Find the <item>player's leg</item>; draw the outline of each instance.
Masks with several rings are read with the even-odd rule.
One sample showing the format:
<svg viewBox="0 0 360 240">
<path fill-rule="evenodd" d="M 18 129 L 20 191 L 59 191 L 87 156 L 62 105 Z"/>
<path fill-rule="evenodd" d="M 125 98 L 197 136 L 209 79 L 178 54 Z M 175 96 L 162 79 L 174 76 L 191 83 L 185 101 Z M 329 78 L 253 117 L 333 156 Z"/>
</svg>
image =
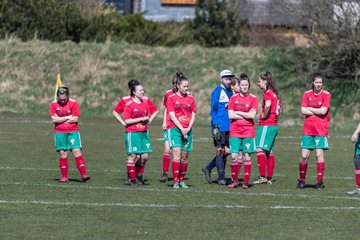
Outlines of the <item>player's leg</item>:
<svg viewBox="0 0 360 240">
<path fill-rule="evenodd" d="M 188 188 L 188 187 L 185 183 L 185 181 L 184 181 L 188 166 L 188 158 L 189 152 L 183 151 L 181 152 L 180 167 L 180 175 L 179 184 L 181 188 Z"/>
<path fill-rule="evenodd" d="M 171 156 L 171 152 L 168 140 L 167 131 L 166 129 L 164 132 L 164 150 L 162 160 L 162 175 L 159 180 L 160 182 L 164 182 L 168 181 L 168 173 L 170 164 Z"/>
<path fill-rule="evenodd" d="M 230 166 L 232 179 L 232 183 L 228 185 L 228 188 L 237 188 L 239 184 L 239 182 L 238 175 L 240 170 L 238 162 L 238 156 L 241 155 L 242 155 L 241 148 L 241 139 L 239 138 L 233 137 L 229 139 L 230 149 L 231 159 Z"/>
<path fill-rule="evenodd" d="M 58 152 L 59 156 L 59 166 L 61 174 L 61 177 L 58 181 L 63 183 L 68 182 L 68 148 L 66 138 L 66 134 L 59 133 L 55 133 L 54 136 L 54 140 L 56 151 Z"/>
<path fill-rule="evenodd" d="M 250 153 L 244 153 L 244 161 L 245 159 L 244 166 L 244 180 L 242 186 L 243 189 L 247 189 L 249 188 L 248 184 L 250 179 L 252 165 L 251 158 L 249 154 Z"/>
<path fill-rule="evenodd" d="M 308 161 L 310 154 L 311 151 L 312 150 L 303 148 L 302 150 L 301 148 L 301 157 L 299 161 L 299 178 L 298 180 L 297 189 L 301 189 L 305 187 L 306 176 L 308 165 Z"/>
</svg>

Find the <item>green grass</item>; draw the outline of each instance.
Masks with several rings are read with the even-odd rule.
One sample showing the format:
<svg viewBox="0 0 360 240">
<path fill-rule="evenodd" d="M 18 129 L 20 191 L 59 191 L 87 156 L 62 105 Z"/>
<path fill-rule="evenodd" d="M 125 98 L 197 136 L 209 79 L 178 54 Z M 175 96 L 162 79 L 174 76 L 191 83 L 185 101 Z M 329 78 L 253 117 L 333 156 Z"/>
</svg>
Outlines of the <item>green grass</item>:
<svg viewBox="0 0 360 240">
<path fill-rule="evenodd" d="M 240 189 L 231 189 L 213 184 L 207 184 L 200 169 L 213 157 L 214 152 L 207 122 L 196 122 L 194 129 L 194 150 L 190 155 L 190 160 L 186 183 L 190 185 L 189 189 L 172 190 L 170 183 L 164 184 L 158 181 L 161 170 L 161 155 L 163 150 L 162 133 L 159 120 L 150 128 L 154 151 L 145 171 L 146 186 L 131 188 L 123 183 L 126 176 L 123 130 L 112 118 L 82 118 L 80 126 L 85 158 L 92 179 L 85 183 L 79 182 L 79 175 L 75 167 L 73 156 L 69 158 L 70 168 L 69 176 L 73 180 L 66 184 L 61 184 L 56 181 L 59 177 L 57 157 L 53 144 L 53 126 L 47 117 L 23 117 L 16 115 L 0 117 L 0 143 L 1 155 L 0 178 L 0 239 L 358 239 L 358 220 L 360 216 L 360 197 L 349 197 L 344 194 L 355 186 L 352 158 L 353 146 L 350 139 L 355 123 L 347 128 L 338 128 L 330 130 L 330 144 L 332 149 L 326 153 L 325 190 L 319 191 L 311 187 L 299 191 L 295 189 L 298 172 L 299 146 L 301 131 L 299 127 L 280 127 L 279 135 L 276 143 L 276 158 L 275 181 L 273 185 L 254 186 L 246 190 Z M 309 167 L 307 183 L 311 186 L 316 182 L 315 162 L 313 155 Z M 255 155 L 253 157 L 253 169 L 251 180 L 255 180 L 258 175 Z M 231 175 L 227 164 L 227 178 Z"/>
</svg>

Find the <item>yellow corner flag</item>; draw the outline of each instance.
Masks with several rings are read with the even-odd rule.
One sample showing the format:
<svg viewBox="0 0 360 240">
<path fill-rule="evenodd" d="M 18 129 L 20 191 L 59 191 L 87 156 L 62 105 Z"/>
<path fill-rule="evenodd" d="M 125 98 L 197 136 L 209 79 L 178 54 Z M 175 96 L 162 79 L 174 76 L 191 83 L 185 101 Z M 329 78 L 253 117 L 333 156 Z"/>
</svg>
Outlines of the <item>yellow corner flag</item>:
<svg viewBox="0 0 360 240">
<path fill-rule="evenodd" d="M 57 97 L 57 92 L 60 86 L 61 88 L 62 84 L 61 78 L 59 73 L 58 72 L 57 76 L 55 88 L 54 101 L 56 101 Z"/>
</svg>

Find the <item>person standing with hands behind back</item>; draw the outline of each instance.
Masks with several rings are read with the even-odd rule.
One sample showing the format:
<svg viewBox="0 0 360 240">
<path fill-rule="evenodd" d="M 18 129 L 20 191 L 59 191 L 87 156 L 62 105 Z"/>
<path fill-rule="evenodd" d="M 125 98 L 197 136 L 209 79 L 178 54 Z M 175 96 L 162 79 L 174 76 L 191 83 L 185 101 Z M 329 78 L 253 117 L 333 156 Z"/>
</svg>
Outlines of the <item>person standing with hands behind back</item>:
<svg viewBox="0 0 360 240">
<path fill-rule="evenodd" d="M 218 173 L 218 178 L 217 183 L 220 185 L 226 185 L 225 174 L 225 165 L 226 157 L 229 153 L 229 142 L 230 120 L 228 116 L 228 106 L 229 100 L 233 93 L 230 86 L 231 80 L 234 76 L 234 75 L 230 70 L 226 69 L 220 72 L 220 78 L 221 84 L 216 87 L 213 91 L 211 97 L 211 127 L 214 145 L 216 148 L 216 154 L 213 160 L 206 166 L 202 168 L 206 179 L 209 184 L 212 182 L 211 177 L 211 171 L 216 165 Z"/>
<path fill-rule="evenodd" d="M 91 178 L 87 175 L 86 170 L 85 160 L 81 152 L 82 147 L 78 124 L 79 119 L 80 115 L 80 110 L 77 101 L 73 99 L 69 98 L 69 88 L 63 86 L 58 89 L 57 94 L 57 101 L 53 101 L 50 105 L 50 114 L 52 122 L 55 124 L 54 133 L 55 145 L 57 153 L 58 151 L 60 157 L 59 161 L 59 165 L 62 177 L 60 178 L 59 182 L 64 183 L 69 181 L 68 174 L 68 151 L 72 151 L 72 152 L 75 157 L 76 165 L 80 173 L 83 182 L 87 181 Z"/>
</svg>

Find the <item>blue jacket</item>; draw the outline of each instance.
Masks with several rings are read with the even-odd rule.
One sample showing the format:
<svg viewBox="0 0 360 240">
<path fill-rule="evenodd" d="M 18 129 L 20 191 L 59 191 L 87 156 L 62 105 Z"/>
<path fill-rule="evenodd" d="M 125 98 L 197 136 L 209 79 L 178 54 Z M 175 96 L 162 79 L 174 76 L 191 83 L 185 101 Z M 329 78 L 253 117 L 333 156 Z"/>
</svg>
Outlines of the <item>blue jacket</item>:
<svg viewBox="0 0 360 240">
<path fill-rule="evenodd" d="M 227 89 L 221 84 L 216 87 L 212 92 L 211 97 L 211 119 L 212 117 L 211 125 L 211 129 L 213 129 L 214 125 L 219 125 L 220 131 L 222 132 L 231 130 L 230 129 L 230 120 L 228 116 L 228 103 L 230 98 L 233 94 L 232 90 L 231 89 Z"/>
</svg>

